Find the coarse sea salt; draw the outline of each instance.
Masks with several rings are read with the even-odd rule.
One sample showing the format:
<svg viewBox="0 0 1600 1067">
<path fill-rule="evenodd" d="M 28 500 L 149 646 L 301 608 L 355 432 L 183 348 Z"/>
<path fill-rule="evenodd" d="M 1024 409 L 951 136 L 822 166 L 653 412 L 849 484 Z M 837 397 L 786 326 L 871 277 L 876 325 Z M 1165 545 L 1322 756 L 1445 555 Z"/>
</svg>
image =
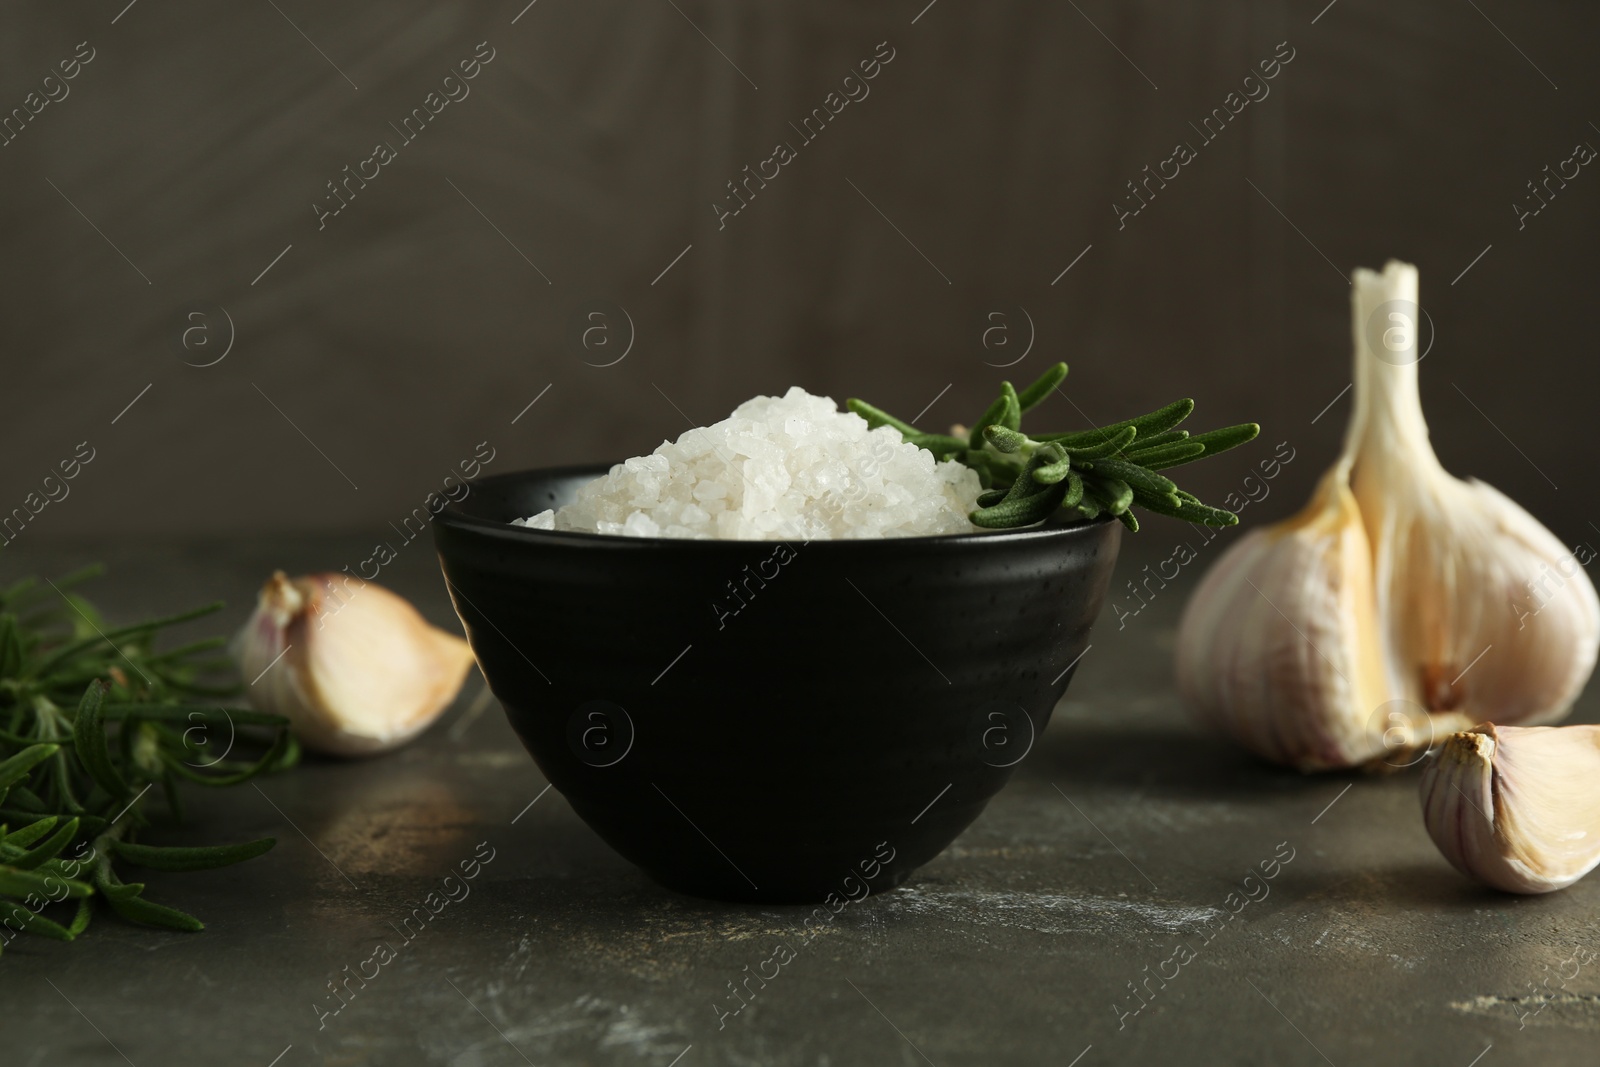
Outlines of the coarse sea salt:
<svg viewBox="0 0 1600 1067">
<path fill-rule="evenodd" d="M 650 455 L 629 459 L 580 489 L 574 502 L 511 523 L 522 527 L 647 537 L 756 540 L 856 539 L 982 532 L 967 520 L 982 489 L 976 471 L 956 461 L 937 462 L 929 451 L 905 442 L 893 427 L 870 428 L 863 417 L 839 410 L 833 400 L 792 387 L 782 398 L 759 396 L 743 403 L 725 420 L 686 432 L 676 442 L 665 442 Z"/>
</svg>

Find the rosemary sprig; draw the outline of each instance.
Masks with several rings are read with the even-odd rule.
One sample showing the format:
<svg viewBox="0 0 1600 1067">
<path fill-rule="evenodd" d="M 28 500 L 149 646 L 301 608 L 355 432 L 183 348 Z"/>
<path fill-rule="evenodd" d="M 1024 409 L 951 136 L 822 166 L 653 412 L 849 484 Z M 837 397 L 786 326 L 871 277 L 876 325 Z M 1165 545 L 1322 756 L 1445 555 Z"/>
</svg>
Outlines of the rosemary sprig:
<svg viewBox="0 0 1600 1067">
<path fill-rule="evenodd" d="M 273 838 L 202 848 L 153 846 L 136 843 L 140 831 L 152 824 L 147 799 L 158 784 L 171 817 L 181 818 L 179 781 L 221 787 L 293 765 L 299 753 L 282 717 L 195 701 L 237 694 L 237 683 L 217 684 L 231 665 L 215 653 L 226 641 L 216 637 L 158 653 L 153 645 L 160 630 L 220 609 L 219 604 L 126 627 L 108 628 L 94 607 L 71 589 L 101 572 L 97 566 L 42 585 L 29 577 L 0 590 L 0 949 L 21 930 L 70 942 L 88 927 L 95 897 L 132 922 L 186 930 L 203 929 L 196 917 L 145 898 L 143 884 L 122 882 L 117 863 L 170 872 L 228 865 L 259 855 L 274 846 Z"/>
<path fill-rule="evenodd" d="M 847 400 L 849 409 L 865 418 L 871 427 L 892 426 L 909 442 L 930 450 L 938 460 L 956 459 L 976 470 L 985 489 L 969 519 L 980 527 L 1000 529 L 1034 525 L 1062 508 L 1083 519 L 1112 514 L 1131 530 L 1140 528 L 1132 507 L 1188 521 L 1219 527 L 1237 524 L 1237 514 L 1206 505 L 1157 472 L 1237 447 L 1256 437 L 1260 426 L 1251 422 L 1194 435 L 1175 428 L 1193 412 L 1194 402 L 1185 398 L 1139 417 L 1088 430 L 1031 435 L 1021 432 L 1022 414 L 1040 403 L 1067 377 L 1067 364 L 1057 363 L 1019 393 L 1010 382 L 1001 382 L 1001 394 L 980 416 L 966 437 L 929 434 L 857 398 Z"/>
</svg>

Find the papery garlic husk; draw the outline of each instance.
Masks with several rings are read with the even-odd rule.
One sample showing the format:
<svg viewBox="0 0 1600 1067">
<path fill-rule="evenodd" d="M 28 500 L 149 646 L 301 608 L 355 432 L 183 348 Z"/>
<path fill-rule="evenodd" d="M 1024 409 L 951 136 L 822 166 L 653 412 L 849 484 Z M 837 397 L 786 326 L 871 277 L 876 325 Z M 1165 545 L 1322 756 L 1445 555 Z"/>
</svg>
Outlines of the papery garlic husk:
<svg viewBox="0 0 1600 1067">
<path fill-rule="evenodd" d="M 287 716 L 296 735 L 307 748 L 332 755 L 355 756 L 375 754 L 403 745 L 431 724 L 456 696 L 474 659 L 466 640 L 430 625 L 407 600 L 378 585 L 343 574 L 315 574 L 292 579 L 279 570 L 262 588 L 255 612 L 235 640 L 234 651 L 246 680 L 249 700 L 257 709 Z"/>
<path fill-rule="evenodd" d="M 1567 887 L 1600 864 L 1600 725 L 1519 728 L 1487 724 L 1446 738 L 1424 772 L 1420 792 L 1428 832 L 1446 859 L 1461 872 L 1492 887 L 1515 893 L 1539 894 Z"/>
<path fill-rule="evenodd" d="M 1195 591 L 1179 627 L 1177 686 L 1189 706 L 1264 758 L 1308 770 L 1348 767 L 1378 760 L 1397 766 L 1416 761 L 1436 738 L 1484 721 L 1533 724 L 1563 718 L 1593 670 L 1600 647 L 1600 601 L 1579 560 L 1525 510 L 1490 486 L 1449 476 L 1433 453 L 1417 390 L 1418 340 L 1417 271 L 1409 265 L 1391 261 L 1382 274 L 1358 269 L 1352 294 L 1355 400 L 1343 451 L 1304 510 L 1287 521 L 1249 533 L 1223 555 Z"/>
</svg>

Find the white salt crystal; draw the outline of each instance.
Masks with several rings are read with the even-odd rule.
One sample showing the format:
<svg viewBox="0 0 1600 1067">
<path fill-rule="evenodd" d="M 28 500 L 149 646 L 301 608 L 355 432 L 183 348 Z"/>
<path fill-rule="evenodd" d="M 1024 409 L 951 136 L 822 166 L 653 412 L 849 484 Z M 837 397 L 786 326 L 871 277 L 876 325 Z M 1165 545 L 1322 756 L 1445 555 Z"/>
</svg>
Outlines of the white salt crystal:
<svg viewBox="0 0 1600 1067">
<path fill-rule="evenodd" d="M 632 536 L 651 537 L 658 536 L 660 532 L 660 526 L 643 511 L 635 511 L 629 515 L 624 524 L 624 533 Z"/>
<path fill-rule="evenodd" d="M 512 525 L 521 526 L 532 529 L 549 530 L 555 530 L 555 511 L 548 509 L 525 519 L 520 518 L 511 520 Z"/>
<path fill-rule="evenodd" d="M 833 401 L 793 387 L 782 397 L 756 397 L 740 405 L 727 420 L 690 431 L 647 456 L 630 459 L 580 489 L 573 503 L 511 523 L 527 528 L 581 531 L 644 537 L 759 540 L 794 540 L 889 537 L 980 532 L 967 520 L 981 488 L 977 473 L 959 462 L 936 462 L 930 452 L 904 442 L 892 427 L 870 430 L 861 416 L 839 410 Z"/>
</svg>

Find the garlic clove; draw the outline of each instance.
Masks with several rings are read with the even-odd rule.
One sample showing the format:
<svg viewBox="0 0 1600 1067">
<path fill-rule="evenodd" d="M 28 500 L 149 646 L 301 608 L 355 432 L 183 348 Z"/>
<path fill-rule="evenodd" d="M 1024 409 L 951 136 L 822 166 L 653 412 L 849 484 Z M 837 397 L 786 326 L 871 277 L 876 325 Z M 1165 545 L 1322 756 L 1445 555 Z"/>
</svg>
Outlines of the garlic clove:
<svg viewBox="0 0 1600 1067">
<path fill-rule="evenodd" d="M 1287 521 L 1249 533 L 1207 573 L 1188 604 L 1180 628 L 1176 669 L 1178 689 L 1188 705 L 1260 757 L 1308 770 L 1350 766 L 1379 756 L 1384 747 L 1382 730 L 1374 734 L 1350 708 L 1377 708 L 1385 701 L 1367 542 L 1351 493 L 1338 477 L 1325 476 L 1309 506 Z"/>
<path fill-rule="evenodd" d="M 1189 706 L 1264 757 L 1306 769 L 1355 766 L 1383 755 L 1420 754 L 1438 737 L 1482 721 L 1540 723 L 1562 718 L 1594 669 L 1600 646 L 1600 602 L 1580 560 L 1522 508 L 1484 483 L 1456 479 L 1444 471 L 1432 449 L 1417 387 L 1417 271 L 1392 261 L 1381 274 L 1359 269 L 1352 280 L 1355 403 L 1342 452 L 1302 515 L 1243 538 L 1223 555 L 1195 592 L 1180 624 L 1176 653 L 1179 687 Z"/>
<path fill-rule="evenodd" d="M 262 588 L 254 614 L 236 638 L 234 650 L 244 676 L 253 680 L 247 692 L 253 707 L 287 716 L 299 740 L 315 751 L 346 756 L 373 754 L 400 746 L 424 730 L 454 699 L 475 659 L 464 639 L 429 625 L 408 601 L 380 586 L 341 574 L 317 574 L 291 579 L 280 570 Z"/>
<path fill-rule="evenodd" d="M 1424 818 L 1430 836 L 1448 861 L 1463 873 L 1490 886 L 1515 893 L 1539 894 L 1567 887 L 1600 864 L 1600 726 L 1516 727 L 1487 724 L 1449 736 L 1423 773 L 1421 790 Z"/>
</svg>

